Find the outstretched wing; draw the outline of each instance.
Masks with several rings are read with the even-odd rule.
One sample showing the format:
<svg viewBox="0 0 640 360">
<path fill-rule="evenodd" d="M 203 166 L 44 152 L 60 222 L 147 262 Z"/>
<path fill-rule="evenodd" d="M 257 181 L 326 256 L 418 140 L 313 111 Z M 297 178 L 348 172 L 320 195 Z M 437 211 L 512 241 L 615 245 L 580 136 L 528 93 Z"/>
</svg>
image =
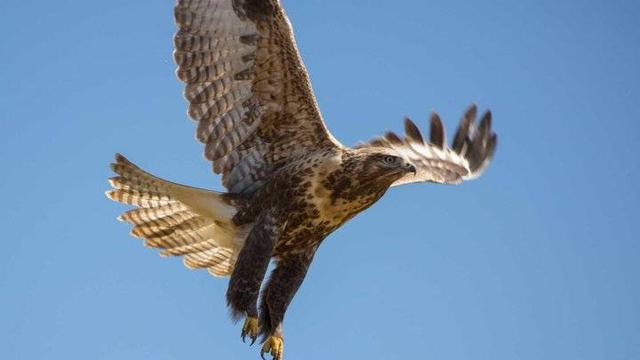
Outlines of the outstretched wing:
<svg viewBox="0 0 640 360">
<path fill-rule="evenodd" d="M 196 138 L 205 144 L 205 157 L 213 162 L 214 172 L 223 174 L 223 185 L 234 193 L 250 193 L 264 183 L 276 169 L 292 159 L 319 147 L 341 147 L 326 128 L 316 102 L 305 67 L 300 57 L 289 21 L 278 0 L 178 0 L 174 11 L 178 29 L 174 39 L 178 78 L 186 83 L 185 96 L 189 103 L 189 116 L 198 122 Z"/>
<path fill-rule="evenodd" d="M 492 159 L 497 143 L 497 135 L 491 131 L 491 112 L 485 111 L 477 127 L 475 123 L 477 112 L 477 106 L 473 105 L 468 108 L 463 117 L 456 133 L 451 147 L 447 146 L 444 127 L 438 115 L 433 112 L 430 122 L 430 135 L 429 142 L 425 142 L 417 126 L 409 118 L 405 119 L 405 137 L 401 138 L 392 132 L 387 132 L 384 137 L 375 139 L 361 146 L 372 146 L 390 148 L 413 163 L 417 171 L 415 175 L 409 174 L 394 182 L 393 186 L 409 183 L 422 182 L 431 182 L 447 184 L 457 184 L 464 180 L 474 179 L 481 175 Z"/>
</svg>

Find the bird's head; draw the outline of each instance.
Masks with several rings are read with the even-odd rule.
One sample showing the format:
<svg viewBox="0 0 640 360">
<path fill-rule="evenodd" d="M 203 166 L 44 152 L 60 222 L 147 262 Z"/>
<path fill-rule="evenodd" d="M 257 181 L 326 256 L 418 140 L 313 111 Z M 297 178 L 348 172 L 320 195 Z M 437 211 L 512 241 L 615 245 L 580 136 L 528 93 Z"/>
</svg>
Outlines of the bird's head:
<svg viewBox="0 0 640 360">
<path fill-rule="evenodd" d="M 392 150 L 384 148 L 375 148 L 371 149 L 359 149 L 360 154 L 357 168 L 354 175 L 356 176 L 362 186 L 370 186 L 375 185 L 385 187 L 389 187 L 392 183 L 409 173 L 416 174 L 416 169 L 413 164 Z"/>
<path fill-rule="evenodd" d="M 325 182 L 330 190 L 332 199 L 345 199 L 350 205 L 349 211 L 354 214 L 366 208 L 379 199 L 394 182 L 407 174 L 416 172 L 415 166 L 401 156 L 392 149 L 367 147 L 363 148 L 350 149 L 342 155 L 342 159 L 339 169 L 328 175 Z"/>
</svg>

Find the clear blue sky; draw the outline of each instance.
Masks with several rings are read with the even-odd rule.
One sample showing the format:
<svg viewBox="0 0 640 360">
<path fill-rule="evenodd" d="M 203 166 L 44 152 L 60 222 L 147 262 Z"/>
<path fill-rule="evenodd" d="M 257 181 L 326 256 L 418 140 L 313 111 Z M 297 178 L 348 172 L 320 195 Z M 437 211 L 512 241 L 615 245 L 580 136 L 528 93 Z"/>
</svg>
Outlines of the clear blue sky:
<svg viewBox="0 0 640 360">
<path fill-rule="evenodd" d="M 413 185 L 394 189 L 378 204 L 337 231 L 323 245 L 285 320 L 287 359 L 485 359 L 489 360 L 588 359 L 627 360 L 640 358 L 640 238 L 636 231 L 640 217 L 640 3 L 636 1 L 375 1 L 283 0 L 290 16 L 320 104 L 330 129 L 343 143 L 352 144 L 391 129 L 400 130 L 404 114 L 424 124 L 430 110 L 439 110 L 451 134 L 464 108 L 472 102 L 494 111 L 495 127 L 500 139 L 495 162 L 481 179 L 458 186 Z M 156 174 L 183 183 L 221 190 L 195 140 L 172 61 L 173 1 L 58 1 L 4 1 L 0 3 L 1 54 L 0 61 L 0 216 L 3 233 L 0 257 L 0 349 L 3 359 L 256 359 L 258 350 L 240 343 L 238 326 L 231 325 L 223 297 L 228 280 L 214 279 L 202 271 L 187 271 L 178 259 L 162 259 L 128 235 L 129 227 L 114 220 L 125 208 L 103 196 L 113 153 L 121 152 Z"/>
</svg>

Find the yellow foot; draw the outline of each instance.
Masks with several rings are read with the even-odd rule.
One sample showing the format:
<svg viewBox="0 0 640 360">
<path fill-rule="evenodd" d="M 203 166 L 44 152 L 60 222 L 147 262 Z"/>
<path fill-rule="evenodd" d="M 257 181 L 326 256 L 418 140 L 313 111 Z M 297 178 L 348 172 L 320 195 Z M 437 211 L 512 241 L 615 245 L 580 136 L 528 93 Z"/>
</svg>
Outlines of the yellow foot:
<svg viewBox="0 0 640 360">
<path fill-rule="evenodd" d="M 279 336 L 270 336 L 264 343 L 261 352 L 261 356 L 263 360 L 265 360 L 264 356 L 265 352 L 271 354 L 273 360 L 283 360 L 283 353 L 284 345 L 283 338 Z"/>
<path fill-rule="evenodd" d="M 243 343 L 248 335 L 251 340 L 250 346 L 254 344 L 257 338 L 259 330 L 259 326 L 258 319 L 253 317 L 246 317 L 242 330 L 241 336 Z"/>
</svg>

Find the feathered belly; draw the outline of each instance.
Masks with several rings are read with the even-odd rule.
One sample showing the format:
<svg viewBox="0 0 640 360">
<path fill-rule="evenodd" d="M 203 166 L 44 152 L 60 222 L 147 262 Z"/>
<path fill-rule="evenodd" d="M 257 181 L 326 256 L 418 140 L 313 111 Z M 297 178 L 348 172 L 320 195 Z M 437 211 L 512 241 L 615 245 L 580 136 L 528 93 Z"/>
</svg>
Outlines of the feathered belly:
<svg viewBox="0 0 640 360">
<path fill-rule="evenodd" d="M 285 257 L 289 255 L 304 253 L 311 251 L 315 251 L 322 241 L 333 231 L 339 226 L 337 225 L 332 225 L 323 221 L 324 222 L 316 223 L 311 222 L 301 224 L 295 228 L 289 227 L 289 223 L 287 223 L 287 227 L 284 234 L 279 238 L 274 252 L 274 256 L 279 257 Z"/>
<path fill-rule="evenodd" d="M 354 201 L 346 201 L 341 199 L 337 201 L 331 201 L 329 197 L 318 199 L 316 198 L 314 202 L 310 202 L 304 207 L 295 211 L 289 212 L 284 231 L 276 244 L 275 256 L 283 256 L 310 251 L 314 251 L 326 237 L 349 220 L 372 204 L 376 200 L 372 199 L 357 199 Z"/>
</svg>

